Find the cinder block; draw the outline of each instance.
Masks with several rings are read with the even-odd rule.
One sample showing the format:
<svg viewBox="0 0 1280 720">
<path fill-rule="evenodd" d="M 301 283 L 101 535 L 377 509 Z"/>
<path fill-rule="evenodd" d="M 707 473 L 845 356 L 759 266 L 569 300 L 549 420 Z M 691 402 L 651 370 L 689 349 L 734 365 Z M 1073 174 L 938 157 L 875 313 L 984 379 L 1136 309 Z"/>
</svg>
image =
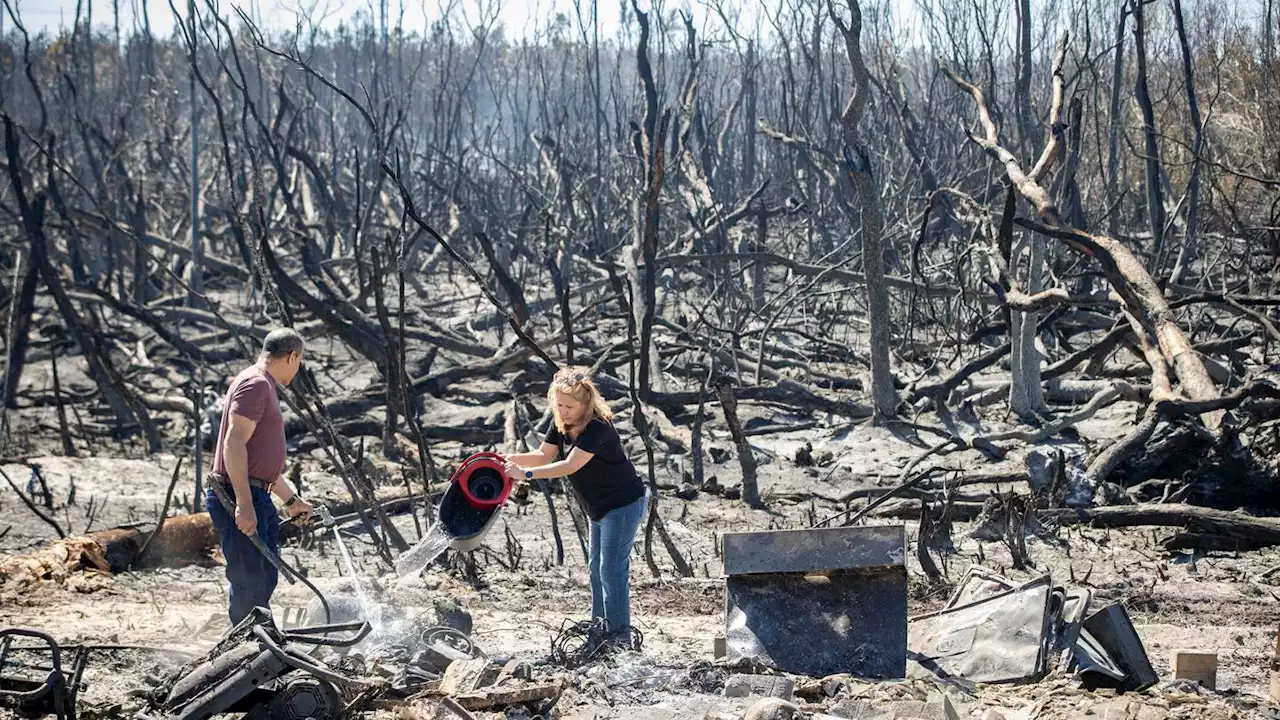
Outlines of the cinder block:
<svg viewBox="0 0 1280 720">
<path fill-rule="evenodd" d="M 724 658 L 727 654 L 726 636 L 720 635 L 714 638 L 714 655 L 715 659 L 719 659 Z"/>
<path fill-rule="evenodd" d="M 845 699 L 828 710 L 833 713 L 839 713 L 839 716 L 855 720 L 959 720 L 960 716 L 946 695 L 934 694 L 928 701 L 912 700 L 882 701 Z"/>
<path fill-rule="evenodd" d="M 794 682 L 786 677 L 765 675 L 734 674 L 728 679 L 724 691 L 725 697 L 740 698 L 754 696 L 779 698 L 785 700 L 791 700 L 794 692 Z"/>
<path fill-rule="evenodd" d="M 1208 689 L 1216 689 L 1217 656 L 1215 652 L 1188 650 L 1173 650 L 1171 660 L 1171 669 L 1175 679 L 1196 681 Z"/>
</svg>

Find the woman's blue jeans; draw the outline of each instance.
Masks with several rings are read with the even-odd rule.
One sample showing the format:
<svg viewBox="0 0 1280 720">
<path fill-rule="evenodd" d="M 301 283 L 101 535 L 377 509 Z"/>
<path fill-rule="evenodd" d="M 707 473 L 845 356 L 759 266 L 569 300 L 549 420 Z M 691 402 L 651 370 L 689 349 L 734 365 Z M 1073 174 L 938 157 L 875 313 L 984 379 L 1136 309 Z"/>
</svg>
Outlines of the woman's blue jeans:
<svg viewBox="0 0 1280 720">
<path fill-rule="evenodd" d="M 647 494 L 630 504 L 612 510 L 600 520 L 590 522 L 590 542 L 589 565 L 592 596 L 592 619 L 607 619 L 609 632 L 614 632 L 630 626 L 629 568 L 631 554 L 638 529 L 647 511 Z"/>
<path fill-rule="evenodd" d="M 275 567 L 236 525 L 233 514 L 225 509 L 211 489 L 206 492 L 206 503 L 214 528 L 219 532 L 221 548 L 226 562 L 226 576 L 230 586 L 229 597 L 229 615 L 232 626 L 238 623 L 255 607 L 263 607 L 270 611 L 270 600 L 278 582 L 278 572 Z M 279 516 L 268 491 L 257 487 L 250 487 L 257 521 L 257 535 L 272 552 L 279 553 Z"/>
</svg>

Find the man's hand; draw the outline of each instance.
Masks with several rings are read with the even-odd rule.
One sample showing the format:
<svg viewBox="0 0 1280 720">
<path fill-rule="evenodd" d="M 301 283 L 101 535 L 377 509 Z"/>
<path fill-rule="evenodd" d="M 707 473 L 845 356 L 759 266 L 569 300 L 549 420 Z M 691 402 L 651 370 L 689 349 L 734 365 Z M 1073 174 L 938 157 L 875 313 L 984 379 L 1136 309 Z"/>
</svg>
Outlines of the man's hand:
<svg viewBox="0 0 1280 720">
<path fill-rule="evenodd" d="M 305 525 L 309 523 L 312 519 L 314 511 L 314 507 L 308 500 L 295 496 L 297 498 L 295 502 L 286 509 L 288 516 L 297 520 L 298 524 Z"/>
<path fill-rule="evenodd" d="M 256 529 L 258 523 L 255 510 L 252 503 L 241 502 L 237 502 L 234 515 L 234 519 L 237 527 L 241 532 L 247 536 L 252 536 L 256 534 Z"/>
</svg>

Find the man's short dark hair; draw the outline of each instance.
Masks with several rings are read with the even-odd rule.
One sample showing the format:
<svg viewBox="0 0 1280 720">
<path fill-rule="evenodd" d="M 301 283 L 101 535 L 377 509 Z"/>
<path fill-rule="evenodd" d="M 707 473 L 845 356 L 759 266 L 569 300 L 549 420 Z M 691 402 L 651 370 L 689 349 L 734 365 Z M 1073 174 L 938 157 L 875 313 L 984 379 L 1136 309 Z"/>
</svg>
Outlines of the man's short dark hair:
<svg viewBox="0 0 1280 720">
<path fill-rule="evenodd" d="M 265 357 L 272 359 L 278 359 L 283 358 L 294 352 L 301 352 L 304 347 L 304 340 L 300 334 L 292 328 L 280 328 L 270 332 L 263 341 L 261 354 Z"/>
</svg>

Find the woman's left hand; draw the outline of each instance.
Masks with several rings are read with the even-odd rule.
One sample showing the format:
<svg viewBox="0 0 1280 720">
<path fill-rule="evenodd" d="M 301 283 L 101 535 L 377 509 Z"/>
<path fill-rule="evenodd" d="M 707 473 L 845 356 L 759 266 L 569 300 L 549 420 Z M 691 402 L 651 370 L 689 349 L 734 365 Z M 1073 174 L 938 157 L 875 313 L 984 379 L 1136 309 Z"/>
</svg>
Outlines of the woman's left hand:
<svg viewBox="0 0 1280 720">
<path fill-rule="evenodd" d="M 513 462 L 508 461 L 505 465 L 505 473 L 512 479 L 518 481 L 522 481 L 526 480 L 525 469 Z"/>
</svg>

